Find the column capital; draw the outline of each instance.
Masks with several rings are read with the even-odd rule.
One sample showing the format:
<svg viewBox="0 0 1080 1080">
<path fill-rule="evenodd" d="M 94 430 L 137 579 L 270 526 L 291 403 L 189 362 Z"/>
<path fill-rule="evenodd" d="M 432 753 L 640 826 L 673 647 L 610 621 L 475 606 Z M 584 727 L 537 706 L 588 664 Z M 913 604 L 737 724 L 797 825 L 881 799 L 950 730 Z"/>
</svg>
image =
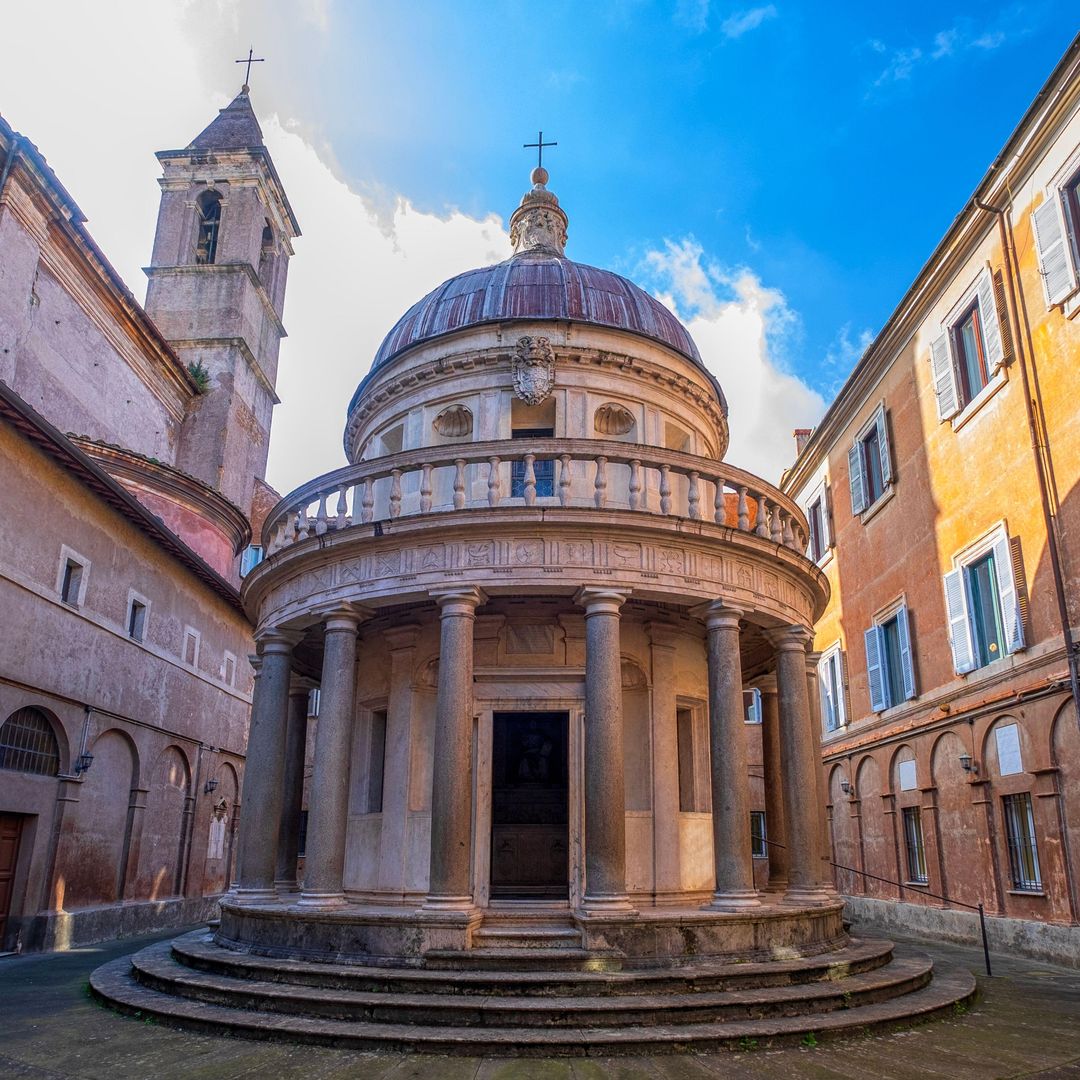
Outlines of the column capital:
<svg viewBox="0 0 1080 1080">
<path fill-rule="evenodd" d="M 574 598 L 575 604 L 586 608 L 586 618 L 595 614 L 617 614 L 630 595 L 630 590 L 620 590 L 607 587 L 595 587 L 587 586 L 579 589 Z"/>
<path fill-rule="evenodd" d="M 319 687 L 318 681 L 306 676 L 294 674 L 290 677 L 289 692 L 290 696 L 298 695 L 302 694 L 307 695 L 310 691 Z"/>
<path fill-rule="evenodd" d="M 356 632 L 359 624 L 372 616 L 372 610 L 355 602 L 343 601 L 320 606 L 314 609 L 312 613 L 316 616 L 318 620 L 324 623 L 326 632 Z"/>
<path fill-rule="evenodd" d="M 264 658 L 267 653 L 290 653 L 293 648 L 303 637 L 302 632 L 295 630 L 289 630 L 279 627 L 269 626 L 258 629 L 254 635 L 260 656 Z"/>
<path fill-rule="evenodd" d="M 806 668 L 808 674 L 817 675 L 818 665 L 823 653 L 819 651 L 815 651 L 808 645 L 806 656 Z"/>
<path fill-rule="evenodd" d="M 249 663 L 253 670 L 255 677 L 259 676 L 263 663 L 263 657 L 257 653 L 254 654 L 249 654 L 248 659 Z"/>
<path fill-rule="evenodd" d="M 716 629 L 738 629 L 740 621 L 745 614 L 745 610 L 729 603 L 721 598 L 697 610 L 699 614 L 710 631 Z"/>
<path fill-rule="evenodd" d="M 440 608 L 440 618 L 452 615 L 463 615 L 474 616 L 476 607 L 486 603 L 488 598 L 483 589 L 475 586 L 448 586 L 429 590 L 429 595 Z"/>
<path fill-rule="evenodd" d="M 765 636 L 778 651 L 798 651 L 805 654 L 806 649 L 813 639 L 813 631 L 808 627 L 795 624 L 794 625 L 784 626 L 765 631 Z"/>
</svg>

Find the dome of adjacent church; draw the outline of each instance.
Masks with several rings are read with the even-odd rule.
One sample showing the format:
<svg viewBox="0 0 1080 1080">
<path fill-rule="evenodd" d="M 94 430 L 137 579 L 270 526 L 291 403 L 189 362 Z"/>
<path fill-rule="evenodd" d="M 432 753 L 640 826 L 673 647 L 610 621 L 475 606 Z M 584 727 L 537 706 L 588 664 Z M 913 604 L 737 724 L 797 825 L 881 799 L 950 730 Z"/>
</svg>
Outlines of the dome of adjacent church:
<svg viewBox="0 0 1080 1080">
<path fill-rule="evenodd" d="M 374 359 L 369 377 L 397 356 L 419 344 L 475 326 L 512 320 L 541 320 L 568 321 L 603 326 L 634 333 L 667 346 L 699 366 L 703 366 L 698 350 L 687 330 L 667 307 L 629 280 L 613 272 L 572 261 L 564 255 L 567 219 L 555 195 L 546 189 L 547 170 L 540 168 L 533 171 L 533 186 L 511 218 L 511 237 L 515 253 L 509 260 L 487 267 L 471 270 L 451 278 L 413 305 L 387 334 Z"/>
</svg>

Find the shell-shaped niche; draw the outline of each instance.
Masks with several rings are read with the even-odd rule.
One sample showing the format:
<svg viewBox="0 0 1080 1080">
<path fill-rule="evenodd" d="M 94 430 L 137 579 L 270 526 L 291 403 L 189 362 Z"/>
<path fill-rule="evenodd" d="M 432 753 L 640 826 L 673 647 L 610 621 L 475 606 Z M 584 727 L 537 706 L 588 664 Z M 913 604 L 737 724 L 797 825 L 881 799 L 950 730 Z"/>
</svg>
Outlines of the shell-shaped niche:
<svg viewBox="0 0 1080 1080">
<path fill-rule="evenodd" d="M 471 434 L 473 430 L 473 414 L 469 408 L 461 404 L 456 404 L 446 408 L 438 414 L 433 423 L 434 430 L 440 435 L 445 437 L 456 438 Z"/>
<path fill-rule="evenodd" d="M 630 432 L 635 427 L 635 417 L 624 407 L 615 403 L 608 403 L 599 407 L 596 411 L 594 419 L 594 427 L 597 434 L 612 436 L 621 436 Z"/>
</svg>

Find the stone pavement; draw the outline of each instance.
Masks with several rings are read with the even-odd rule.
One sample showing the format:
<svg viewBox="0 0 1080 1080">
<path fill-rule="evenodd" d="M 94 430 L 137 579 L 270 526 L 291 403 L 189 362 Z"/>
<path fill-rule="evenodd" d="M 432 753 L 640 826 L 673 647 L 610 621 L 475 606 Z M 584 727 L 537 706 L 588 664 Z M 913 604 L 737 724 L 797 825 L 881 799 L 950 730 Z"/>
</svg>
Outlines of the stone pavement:
<svg viewBox="0 0 1080 1080">
<path fill-rule="evenodd" d="M 78 1078 L 101 1080 L 272 1078 L 391 1080 L 617 1080 L 706 1080 L 767 1077 L 814 1080 L 861 1078 L 888 1080 L 923 1077 L 975 1080 L 1039 1075 L 1044 1080 L 1080 1079 L 1080 972 L 1035 961 L 994 956 L 994 978 L 979 977 L 981 998 L 967 1013 L 912 1029 L 807 1047 L 761 1048 L 712 1055 L 545 1060 L 512 1060 L 364 1054 L 329 1048 L 293 1046 L 190 1033 L 118 1016 L 89 998 L 86 989 L 88 973 L 101 963 L 178 932 L 128 939 L 60 954 L 0 959 L 0 1076 L 4 1080 Z M 983 971 L 979 950 L 921 941 L 918 946 L 933 955 Z M 858 927 L 856 933 L 881 934 L 871 926 Z"/>
</svg>

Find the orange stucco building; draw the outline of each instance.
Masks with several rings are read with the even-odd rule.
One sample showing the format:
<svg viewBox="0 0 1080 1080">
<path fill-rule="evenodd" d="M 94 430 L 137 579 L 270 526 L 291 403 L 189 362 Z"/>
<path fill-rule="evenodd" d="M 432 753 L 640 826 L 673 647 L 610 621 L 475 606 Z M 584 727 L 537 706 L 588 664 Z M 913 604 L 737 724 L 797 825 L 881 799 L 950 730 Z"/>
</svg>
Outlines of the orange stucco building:
<svg viewBox="0 0 1080 1080">
<path fill-rule="evenodd" d="M 1075 641 L 1080 630 L 1080 425 L 1076 418 L 1080 346 L 1080 37 L 1068 51 L 800 452 L 784 483 L 811 519 L 811 552 L 830 580 L 832 599 L 815 628 L 832 851 L 839 885 L 854 910 L 954 937 L 974 932 L 980 902 L 999 941 L 1037 953 L 1080 960 L 1074 927 L 1080 914 L 1080 742 Z"/>
</svg>

